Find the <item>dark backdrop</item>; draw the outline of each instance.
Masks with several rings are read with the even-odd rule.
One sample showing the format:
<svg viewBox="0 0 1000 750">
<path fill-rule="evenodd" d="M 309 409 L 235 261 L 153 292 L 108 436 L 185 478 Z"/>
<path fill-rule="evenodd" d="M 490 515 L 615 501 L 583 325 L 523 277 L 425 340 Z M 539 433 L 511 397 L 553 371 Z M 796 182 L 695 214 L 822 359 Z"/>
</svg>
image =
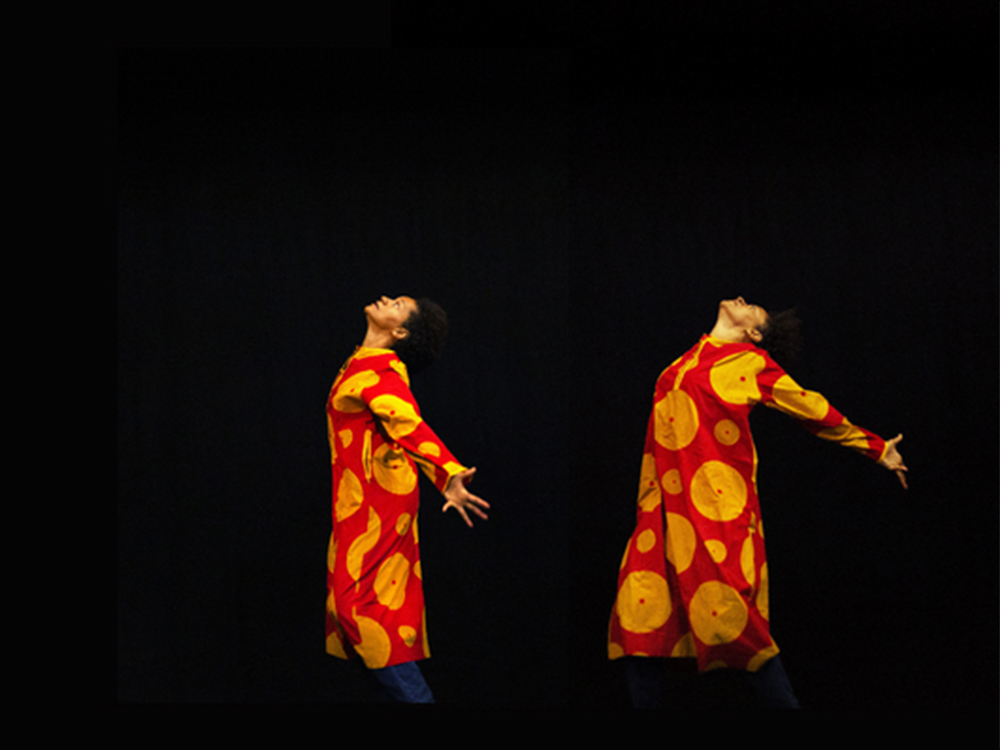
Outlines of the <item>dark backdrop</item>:
<svg viewBox="0 0 1000 750">
<path fill-rule="evenodd" d="M 997 707 L 997 685 L 997 126 L 994 16 L 929 17 L 894 34 L 886 28 L 757 28 L 754 35 L 695 22 L 669 44 L 568 50 L 119 50 L 114 58 L 118 204 L 118 697 L 119 701 L 349 701 L 370 697 L 361 673 L 322 653 L 330 488 L 323 404 L 336 371 L 365 333 L 362 307 L 381 294 L 431 295 L 449 310 L 453 332 L 443 358 L 412 383 L 424 415 L 458 458 L 479 468 L 473 489 L 494 504 L 490 519 L 469 530 L 423 484 L 422 545 L 432 658 L 424 668 L 442 704 L 625 706 L 621 674 L 605 658 L 605 634 L 622 550 L 632 529 L 636 483 L 654 382 L 659 372 L 711 327 L 719 298 L 741 294 L 772 309 L 796 305 L 805 322 L 806 351 L 790 372 L 857 422 L 889 438 L 901 431 L 912 487 L 904 493 L 891 474 L 850 452 L 814 439 L 788 419 L 763 409 L 754 418 L 772 583 L 773 632 L 802 703 L 819 708 Z"/>
</svg>

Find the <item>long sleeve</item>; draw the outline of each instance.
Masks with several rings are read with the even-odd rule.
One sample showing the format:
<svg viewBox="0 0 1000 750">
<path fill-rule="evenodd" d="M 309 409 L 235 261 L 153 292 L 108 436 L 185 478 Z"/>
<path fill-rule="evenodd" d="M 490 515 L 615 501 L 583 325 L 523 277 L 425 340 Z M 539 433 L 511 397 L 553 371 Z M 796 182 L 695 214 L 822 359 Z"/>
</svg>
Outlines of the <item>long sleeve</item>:
<svg viewBox="0 0 1000 750">
<path fill-rule="evenodd" d="M 875 433 L 852 423 L 827 401 L 820 393 L 803 388 L 769 357 L 765 357 L 766 365 L 757 377 L 762 402 L 766 406 L 776 409 L 796 419 L 808 430 L 820 438 L 834 442 L 863 454 L 876 462 L 884 455 L 886 442 Z"/>
<path fill-rule="evenodd" d="M 409 454 L 437 488 L 443 493 L 451 476 L 465 469 L 455 458 L 421 416 L 418 405 L 409 388 L 409 380 L 405 365 L 393 354 L 386 350 L 373 350 L 380 353 L 371 355 L 371 367 L 339 384 L 334 399 L 335 406 L 342 410 L 367 408 L 375 418 L 378 427 L 387 438 Z M 372 459 L 390 467 L 396 458 L 387 450 L 387 455 L 366 457 L 366 463 Z"/>
</svg>

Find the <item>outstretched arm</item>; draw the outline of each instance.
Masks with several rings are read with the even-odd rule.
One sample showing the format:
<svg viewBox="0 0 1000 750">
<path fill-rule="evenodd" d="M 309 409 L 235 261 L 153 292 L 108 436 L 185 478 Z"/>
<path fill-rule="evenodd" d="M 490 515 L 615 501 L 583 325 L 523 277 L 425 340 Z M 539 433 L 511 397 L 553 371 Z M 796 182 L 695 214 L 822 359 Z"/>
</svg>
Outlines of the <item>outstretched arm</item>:
<svg viewBox="0 0 1000 750">
<path fill-rule="evenodd" d="M 908 471 L 896 446 L 902 439 L 904 435 L 900 434 L 893 439 L 886 441 L 886 447 L 883 455 L 878 463 L 891 471 L 895 472 L 904 489 L 908 488 L 906 480 L 906 472 Z"/>
<path fill-rule="evenodd" d="M 451 476 L 443 493 L 447 501 L 441 511 L 446 512 L 451 506 L 456 509 L 470 528 L 474 525 L 466 512 L 470 510 L 484 520 L 488 518 L 482 508 L 489 509 L 489 504 L 479 497 L 468 492 L 465 485 L 470 481 L 476 470 L 474 467 L 459 472 Z"/>
<path fill-rule="evenodd" d="M 763 402 L 799 420 L 806 429 L 821 438 L 835 442 L 859 452 L 896 473 L 903 488 L 907 488 L 906 475 L 907 469 L 896 446 L 903 439 L 901 434 L 889 441 L 849 421 L 828 402 L 821 394 L 803 389 L 777 365 L 768 358 L 765 368 L 758 377 Z"/>
</svg>

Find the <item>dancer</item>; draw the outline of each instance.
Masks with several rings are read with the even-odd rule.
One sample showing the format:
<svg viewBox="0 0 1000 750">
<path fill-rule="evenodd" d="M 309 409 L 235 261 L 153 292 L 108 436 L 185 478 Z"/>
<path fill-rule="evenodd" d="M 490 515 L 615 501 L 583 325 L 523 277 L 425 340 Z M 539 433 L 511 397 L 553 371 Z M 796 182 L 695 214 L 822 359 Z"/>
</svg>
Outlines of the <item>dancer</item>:
<svg viewBox="0 0 1000 750">
<path fill-rule="evenodd" d="M 326 408 L 333 477 L 333 530 L 329 542 L 326 652 L 343 659 L 360 656 L 370 672 L 396 702 L 431 703 L 434 699 L 415 662 L 428 657 L 417 525 L 419 495 L 416 466 L 420 467 L 446 498 L 442 511 L 454 508 L 471 528 L 470 512 L 484 520 L 489 504 L 466 489 L 476 470 L 460 464 L 423 420 L 409 387 L 409 373 L 429 365 L 440 354 L 448 328 L 445 312 L 429 299 L 383 297 L 365 308 L 367 331 L 363 342 L 345 363 L 331 389 Z"/>
<path fill-rule="evenodd" d="M 740 298 L 721 301 L 714 329 L 659 375 L 641 468 L 636 527 L 623 557 L 609 631 L 609 659 L 625 658 L 634 706 L 657 706 L 662 699 L 664 662 L 656 657 L 695 659 L 700 673 L 722 667 L 744 672 L 764 707 L 798 707 L 769 631 L 768 584 L 763 528 L 756 486 L 757 457 L 749 429 L 748 413 L 759 402 L 796 418 L 813 434 L 853 449 L 895 472 L 905 489 L 907 469 L 897 449 L 902 434 L 888 441 L 848 421 L 819 394 L 801 389 L 772 358 L 782 345 L 798 337 L 798 319 L 789 311 L 773 316 Z"/>
</svg>

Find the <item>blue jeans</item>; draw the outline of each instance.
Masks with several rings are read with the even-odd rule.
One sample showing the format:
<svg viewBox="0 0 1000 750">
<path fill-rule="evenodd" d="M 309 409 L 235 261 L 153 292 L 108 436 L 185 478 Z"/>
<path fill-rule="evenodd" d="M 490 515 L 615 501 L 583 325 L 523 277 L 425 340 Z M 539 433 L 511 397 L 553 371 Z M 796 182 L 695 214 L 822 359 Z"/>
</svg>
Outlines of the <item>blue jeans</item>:
<svg viewBox="0 0 1000 750">
<path fill-rule="evenodd" d="M 434 698 L 416 662 L 408 662 L 385 668 L 367 670 L 381 686 L 387 700 L 402 703 L 435 703 Z"/>
<path fill-rule="evenodd" d="M 624 659 L 629 690 L 634 708 L 694 708 L 700 694 L 707 687 L 718 695 L 730 690 L 730 696 L 736 703 L 748 691 L 756 708 L 800 708 L 779 657 L 775 655 L 755 672 L 736 670 L 714 670 L 701 677 L 692 672 L 685 674 L 683 669 L 694 665 L 664 664 L 672 660 L 642 657 L 628 657 Z"/>
</svg>

